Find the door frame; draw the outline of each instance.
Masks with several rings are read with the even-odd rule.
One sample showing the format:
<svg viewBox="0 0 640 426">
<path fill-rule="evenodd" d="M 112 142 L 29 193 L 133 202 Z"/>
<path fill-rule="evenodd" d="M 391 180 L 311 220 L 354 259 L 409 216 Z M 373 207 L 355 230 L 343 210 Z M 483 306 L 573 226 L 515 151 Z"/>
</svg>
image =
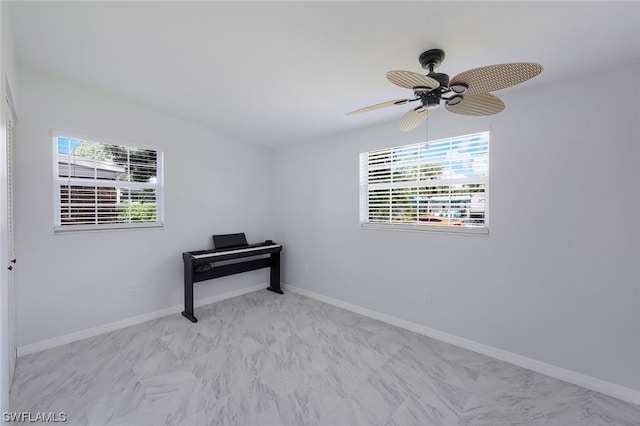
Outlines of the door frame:
<svg viewBox="0 0 640 426">
<path fill-rule="evenodd" d="M 2 216 L 6 215 L 6 237 L 2 239 L 3 253 L 1 266 L 8 268 L 7 272 L 2 274 L 2 280 L 6 278 L 7 294 L 7 304 L 2 306 L 9 311 L 2 316 L 8 319 L 7 329 L 8 335 L 8 349 L 9 375 L 8 380 L 10 389 L 13 381 L 17 356 L 17 351 L 15 334 L 16 326 L 16 309 L 15 274 L 13 270 L 15 266 L 15 172 L 15 126 L 18 119 L 9 81 L 5 74 L 4 79 L 5 97 L 2 107 L 2 115 L 4 119 L 4 126 L 3 145 L 5 163 L 3 167 L 6 172 L 5 192 L 1 195 L 7 198 L 1 202 L 4 210 Z"/>
</svg>

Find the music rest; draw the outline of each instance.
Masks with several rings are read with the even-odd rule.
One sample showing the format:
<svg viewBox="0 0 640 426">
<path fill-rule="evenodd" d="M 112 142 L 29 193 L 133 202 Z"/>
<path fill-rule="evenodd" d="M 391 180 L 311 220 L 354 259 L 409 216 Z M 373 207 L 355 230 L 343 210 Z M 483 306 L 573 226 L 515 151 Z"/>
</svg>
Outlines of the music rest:
<svg viewBox="0 0 640 426">
<path fill-rule="evenodd" d="M 243 233 L 237 233 L 233 234 L 229 234 L 213 235 L 213 241 L 215 249 L 223 249 L 233 247 L 237 247 L 244 246 L 248 245 L 245 234 Z"/>
</svg>

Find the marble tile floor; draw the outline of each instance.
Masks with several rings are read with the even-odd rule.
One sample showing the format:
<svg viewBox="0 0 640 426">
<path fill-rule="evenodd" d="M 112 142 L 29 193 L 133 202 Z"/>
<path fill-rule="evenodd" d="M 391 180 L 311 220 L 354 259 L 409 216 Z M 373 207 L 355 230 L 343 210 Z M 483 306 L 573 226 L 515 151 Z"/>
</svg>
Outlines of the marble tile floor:
<svg viewBox="0 0 640 426">
<path fill-rule="evenodd" d="M 267 291 L 260 291 L 195 309 L 200 322 L 193 324 L 177 314 L 19 358 L 10 398 L 12 412 L 65 412 L 68 425 L 244 425 L 248 426 L 299 425 L 421 425 L 561 425 L 640 425 L 640 407 L 570 384 L 292 293 L 281 296 Z"/>
</svg>

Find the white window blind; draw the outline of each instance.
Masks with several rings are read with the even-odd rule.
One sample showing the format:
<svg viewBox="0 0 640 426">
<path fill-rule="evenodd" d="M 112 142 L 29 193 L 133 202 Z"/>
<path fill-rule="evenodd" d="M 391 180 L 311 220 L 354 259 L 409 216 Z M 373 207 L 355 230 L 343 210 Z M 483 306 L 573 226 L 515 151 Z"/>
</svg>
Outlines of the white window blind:
<svg viewBox="0 0 640 426">
<path fill-rule="evenodd" d="M 54 136 L 54 231 L 84 230 L 163 226 L 163 154 L 157 151 L 64 136 Z"/>
<path fill-rule="evenodd" d="M 488 233 L 489 141 L 489 132 L 474 134 L 417 144 L 394 147 L 360 154 L 360 221 L 362 226 L 417 230 L 433 230 L 478 233 Z"/>
</svg>

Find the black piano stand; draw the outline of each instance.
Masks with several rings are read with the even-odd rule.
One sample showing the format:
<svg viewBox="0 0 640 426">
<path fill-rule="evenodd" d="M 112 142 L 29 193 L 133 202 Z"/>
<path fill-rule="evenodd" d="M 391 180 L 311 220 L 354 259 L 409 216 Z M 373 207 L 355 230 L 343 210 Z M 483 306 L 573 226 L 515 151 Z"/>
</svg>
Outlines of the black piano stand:
<svg viewBox="0 0 640 426">
<path fill-rule="evenodd" d="M 271 256 L 272 263 L 270 269 L 270 285 L 266 289 L 279 294 L 284 294 L 281 289 L 280 282 L 280 252 L 276 253 L 272 253 Z"/>
<path fill-rule="evenodd" d="M 235 263 L 218 266 L 214 265 L 212 269 L 202 272 L 196 272 L 189 253 L 183 253 L 184 271 L 184 287 L 185 309 L 182 313 L 183 316 L 195 324 L 198 321 L 194 314 L 193 284 L 197 282 L 230 275 L 270 267 L 270 284 L 267 290 L 280 294 L 284 294 L 280 285 L 280 251 L 271 253 L 269 257 L 256 259 Z"/>
<path fill-rule="evenodd" d="M 193 323 L 194 323 L 198 322 L 197 318 L 192 314 L 190 313 L 185 312 L 187 311 L 183 311 L 181 312 L 182 316 L 183 316 L 189 320 Z"/>
</svg>

